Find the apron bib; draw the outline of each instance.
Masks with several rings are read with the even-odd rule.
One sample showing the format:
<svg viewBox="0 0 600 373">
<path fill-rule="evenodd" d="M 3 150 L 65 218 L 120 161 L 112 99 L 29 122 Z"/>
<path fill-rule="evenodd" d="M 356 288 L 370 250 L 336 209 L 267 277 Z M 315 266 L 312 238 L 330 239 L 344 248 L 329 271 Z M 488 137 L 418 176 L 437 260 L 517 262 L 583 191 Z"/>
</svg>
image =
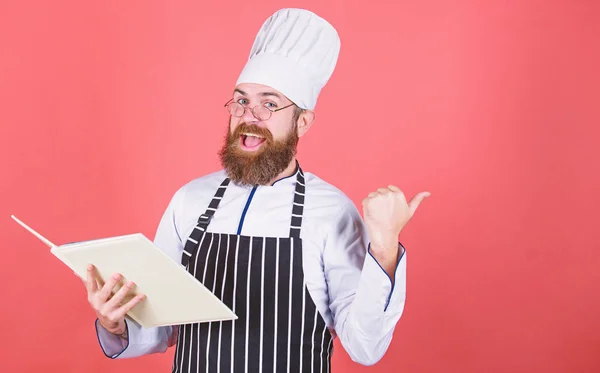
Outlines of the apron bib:
<svg viewBox="0 0 600 373">
<path fill-rule="evenodd" d="M 259 237 L 207 232 L 207 228 L 230 182 L 228 178 L 222 182 L 205 213 L 199 217 L 198 223 L 187 240 L 182 257 L 182 263 L 191 274 L 210 290 L 238 315 L 238 320 L 230 321 L 180 325 L 172 372 L 310 372 L 319 373 L 330 372 L 330 360 L 333 344 L 332 336 L 316 307 L 305 285 L 300 234 L 303 212 L 305 189 L 304 174 L 299 167 L 297 178 L 291 220 L 289 237 Z"/>
</svg>

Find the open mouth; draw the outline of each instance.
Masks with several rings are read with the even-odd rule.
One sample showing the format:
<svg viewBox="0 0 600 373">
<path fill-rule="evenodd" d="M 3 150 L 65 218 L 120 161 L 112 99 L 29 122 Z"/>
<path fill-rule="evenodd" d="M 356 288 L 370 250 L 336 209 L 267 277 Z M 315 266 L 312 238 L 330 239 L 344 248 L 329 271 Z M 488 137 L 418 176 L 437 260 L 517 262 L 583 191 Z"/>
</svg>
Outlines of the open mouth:
<svg viewBox="0 0 600 373">
<path fill-rule="evenodd" d="M 249 133 L 242 133 L 240 136 L 240 145 L 243 150 L 249 151 L 253 151 L 259 149 L 265 141 L 265 138 L 255 134 Z"/>
</svg>

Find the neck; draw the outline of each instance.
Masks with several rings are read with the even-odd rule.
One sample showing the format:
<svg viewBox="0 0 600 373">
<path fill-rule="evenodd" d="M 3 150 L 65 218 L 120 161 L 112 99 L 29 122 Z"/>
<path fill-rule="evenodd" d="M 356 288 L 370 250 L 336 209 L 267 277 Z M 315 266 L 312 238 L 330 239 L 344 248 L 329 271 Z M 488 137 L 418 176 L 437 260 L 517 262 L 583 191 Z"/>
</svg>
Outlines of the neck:
<svg viewBox="0 0 600 373">
<path fill-rule="evenodd" d="M 269 185 L 273 185 L 276 181 L 290 176 L 294 174 L 296 171 L 297 162 L 295 157 L 294 157 L 284 171 L 282 172 L 269 182 Z"/>
</svg>

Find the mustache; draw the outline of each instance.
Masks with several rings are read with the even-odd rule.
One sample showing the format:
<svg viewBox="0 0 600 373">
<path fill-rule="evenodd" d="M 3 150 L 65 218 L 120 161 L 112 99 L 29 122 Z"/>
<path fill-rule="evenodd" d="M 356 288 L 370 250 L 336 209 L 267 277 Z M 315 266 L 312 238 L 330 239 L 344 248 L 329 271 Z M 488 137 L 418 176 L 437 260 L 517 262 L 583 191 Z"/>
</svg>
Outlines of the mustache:
<svg viewBox="0 0 600 373">
<path fill-rule="evenodd" d="M 268 141 L 273 141 L 273 136 L 269 130 L 263 127 L 260 127 L 256 125 L 244 123 L 240 123 L 236 128 L 233 133 L 233 137 L 237 138 L 243 134 L 243 133 L 256 135 L 264 138 Z"/>
</svg>

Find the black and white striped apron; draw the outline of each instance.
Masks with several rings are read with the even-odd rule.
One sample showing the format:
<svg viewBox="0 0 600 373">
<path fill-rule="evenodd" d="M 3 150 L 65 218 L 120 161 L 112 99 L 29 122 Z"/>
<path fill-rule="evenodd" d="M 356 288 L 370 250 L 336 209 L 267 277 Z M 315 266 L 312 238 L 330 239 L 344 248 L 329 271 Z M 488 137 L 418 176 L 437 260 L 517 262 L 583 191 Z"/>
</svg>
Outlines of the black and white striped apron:
<svg viewBox="0 0 600 373">
<path fill-rule="evenodd" d="M 299 167 L 297 177 L 291 220 L 290 237 L 259 237 L 205 232 L 229 184 L 229 179 L 225 179 L 217 191 L 207 210 L 199 219 L 184 248 L 182 263 L 190 272 L 238 315 L 238 319 L 233 321 L 180 325 L 172 372 L 330 372 L 330 360 L 333 344 L 332 336 L 306 288 L 303 272 L 302 247 L 300 236 L 304 203 L 305 185 L 304 175 Z"/>
</svg>

